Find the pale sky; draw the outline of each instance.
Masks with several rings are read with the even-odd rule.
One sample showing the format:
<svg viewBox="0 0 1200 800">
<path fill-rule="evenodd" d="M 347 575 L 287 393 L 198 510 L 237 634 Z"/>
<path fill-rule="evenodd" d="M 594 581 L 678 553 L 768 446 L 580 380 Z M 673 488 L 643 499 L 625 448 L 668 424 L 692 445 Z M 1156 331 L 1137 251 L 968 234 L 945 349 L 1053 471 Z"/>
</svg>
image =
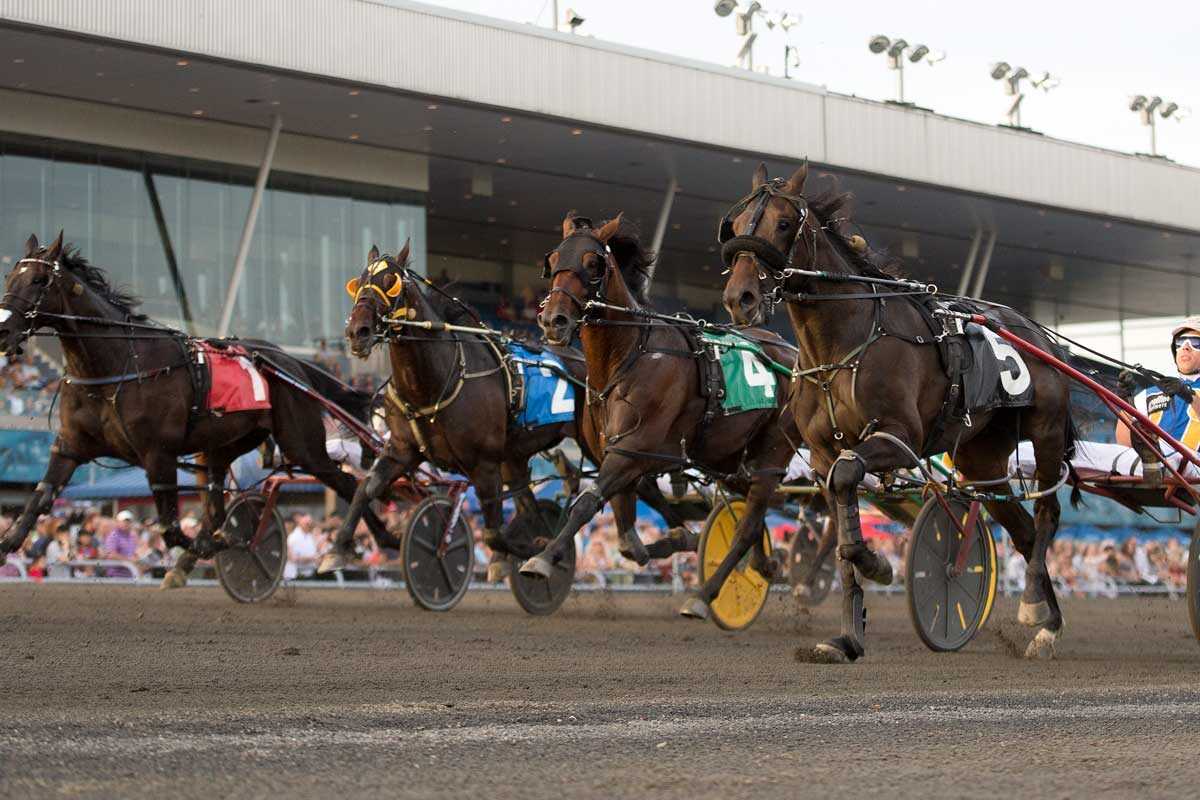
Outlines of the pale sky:
<svg viewBox="0 0 1200 800">
<path fill-rule="evenodd" d="M 1129 2 L 1066 0 L 990 4 L 975 0 L 844 0 L 822 3 L 799 0 L 779 0 L 764 7 L 800 15 L 802 20 L 787 36 L 757 21 L 756 63 L 769 65 L 773 75 L 781 75 L 785 41 L 799 47 L 801 63 L 791 76 L 839 92 L 880 100 L 896 98 L 896 76 L 886 68 L 886 56 L 869 53 L 866 41 L 877 33 L 946 52 L 946 59 L 934 66 L 905 64 L 906 99 L 943 114 L 990 123 L 1002 122 L 1011 100 L 989 75 L 991 63 L 1003 60 L 1036 76 L 1048 69 L 1062 84 L 1048 94 L 1027 87 L 1021 123 L 1047 135 L 1127 152 L 1149 152 L 1149 132 L 1127 105 L 1133 94 L 1157 95 L 1200 113 L 1200 3 L 1157 0 Z M 733 17 L 717 18 L 711 0 L 559 0 L 560 17 L 570 6 L 587 20 L 578 31 L 599 39 L 731 66 L 738 46 Z M 435 5 L 522 22 L 550 26 L 552 0 L 434 0 Z M 1200 116 L 1178 121 L 1158 120 L 1158 151 L 1179 163 L 1200 167 Z"/>
</svg>

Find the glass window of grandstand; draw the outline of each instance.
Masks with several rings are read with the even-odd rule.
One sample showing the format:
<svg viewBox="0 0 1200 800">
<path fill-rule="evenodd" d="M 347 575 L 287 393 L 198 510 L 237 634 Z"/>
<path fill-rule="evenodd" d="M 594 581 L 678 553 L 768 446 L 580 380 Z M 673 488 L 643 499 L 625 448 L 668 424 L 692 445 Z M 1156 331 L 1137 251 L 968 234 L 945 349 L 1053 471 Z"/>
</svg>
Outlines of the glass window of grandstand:
<svg viewBox="0 0 1200 800">
<path fill-rule="evenodd" d="M 0 267 L 6 272 L 22 254 L 24 241 L 32 231 L 45 243 L 61 229 L 87 260 L 107 271 L 115 284 L 131 289 L 143 299 L 142 311 L 159 321 L 186 330 L 190 325 L 197 335 L 215 335 L 252 194 L 255 169 L 15 137 L 0 137 L 0 216 L 3 232 L 0 242 Z M 371 243 L 394 250 L 411 236 L 414 267 L 425 271 L 425 212 L 422 193 L 274 172 L 264 194 L 230 328 L 230 335 L 266 339 L 289 347 L 312 348 L 321 339 L 340 344 L 348 303 L 342 286 L 360 271 Z"/>
</svg>

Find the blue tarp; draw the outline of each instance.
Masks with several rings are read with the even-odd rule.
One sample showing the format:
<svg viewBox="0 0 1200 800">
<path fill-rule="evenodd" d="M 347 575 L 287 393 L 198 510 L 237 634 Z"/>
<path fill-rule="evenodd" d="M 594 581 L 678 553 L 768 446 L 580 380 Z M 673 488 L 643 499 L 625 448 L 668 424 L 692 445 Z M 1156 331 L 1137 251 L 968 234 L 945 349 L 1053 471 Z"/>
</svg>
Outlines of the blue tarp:
<svg viewBox="0 0 1200 800">
<path fill-rule="evenodd" d="M 60 496 L 70 500 L 93 500 L 123 498 L 150 498 L 151 493 L 145 471 L 136 467 L 125 467 L 110 471 L 95 482 L 69 486 Z M 257 451 L 253 451 L 238 458 L 232 466 L 237 485 L 246 488 L 256 486 L 270 474 L 261 468 Z M 182 487 L 196 487 L 195 473 L 181 469 L 176 472 L 176 484 Z M 322 492 L 324 487 L 317 484 L 302 484 L 288 489 L 297 492 Z"/>
</svg>

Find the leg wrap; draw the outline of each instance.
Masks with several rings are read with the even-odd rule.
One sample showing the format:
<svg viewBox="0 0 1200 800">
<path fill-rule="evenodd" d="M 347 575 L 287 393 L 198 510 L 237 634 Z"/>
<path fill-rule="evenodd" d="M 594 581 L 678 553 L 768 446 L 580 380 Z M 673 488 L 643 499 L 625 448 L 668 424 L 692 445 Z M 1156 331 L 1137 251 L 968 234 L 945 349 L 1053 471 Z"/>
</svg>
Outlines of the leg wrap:
<svg viewBox="0 0 1200 800">
<path fill-rule="evenodd" d="M 841 639 L 847 656 L 852 660 L 862 656 L 864 652 L 865 632 L 865 620 L 864 593 L 856 578 L 854 567 L 850 562 L 839 559 L 839 570 L 843 585 L 843 597 Z"/>
<path fill-rule="evenodd" d="M 620 534 L 619 545 L 619 551 L 623 557 L 633 561 L 640 566 L 646 565 L 650 559 L 647 549 L 634 528 L 630 528 Z"/>
<path fill-rule="evenodd" d="M 507 553 L 508 549 L 505 541 L 499 530 L 492 528 L 485 528 L 482 533 L 482 539 L 484 544 L 494 552 Z"/>
</svg>

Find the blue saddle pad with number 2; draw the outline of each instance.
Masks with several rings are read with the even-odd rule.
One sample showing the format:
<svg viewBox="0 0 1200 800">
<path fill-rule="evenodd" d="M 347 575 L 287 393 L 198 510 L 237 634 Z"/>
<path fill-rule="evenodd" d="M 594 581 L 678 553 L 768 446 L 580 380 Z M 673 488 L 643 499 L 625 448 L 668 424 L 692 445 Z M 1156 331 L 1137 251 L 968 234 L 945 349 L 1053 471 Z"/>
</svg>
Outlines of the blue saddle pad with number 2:
<svg viewBox="0 0 1200 800">
<path fill-rule="evenodd" d="M 575 413 L 575 386 L 564 377 L 568 373 L 559 357 L 547 352 L 535 353 L 517 344 L 510 344 L 509 348 L 517 371 L 523 376 L 525 388 L 523 405 L 517 412 L 517 422 L 526 428 L 572 421 Z"/>
</svg>

